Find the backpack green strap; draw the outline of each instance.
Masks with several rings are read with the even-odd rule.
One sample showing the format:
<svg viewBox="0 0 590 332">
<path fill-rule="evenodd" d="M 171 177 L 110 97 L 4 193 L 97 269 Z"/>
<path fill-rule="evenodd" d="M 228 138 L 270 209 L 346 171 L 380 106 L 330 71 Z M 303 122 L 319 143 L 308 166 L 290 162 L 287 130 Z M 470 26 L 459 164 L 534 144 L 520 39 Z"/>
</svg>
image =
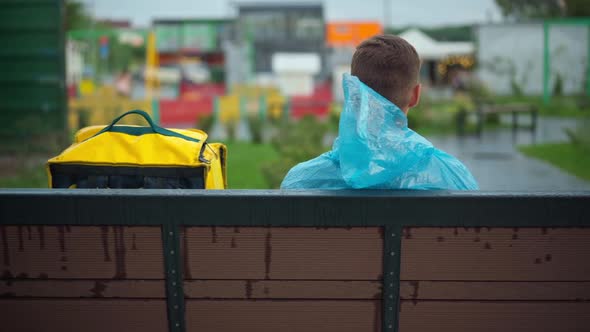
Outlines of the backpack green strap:
<svg viewBox="0 0 590 332">
<path fill-rule="evenodd" d="M 94 135 L 89 138 L 92 138 L 106 132 L 120 132 L 132 134 L 137 134 L 137 127 L 129 127 L 125 126 L 115 127 L 116 123 L 126 116 L 134 114 L 139 115 L 145 119 L 150 126 L 145 128 L 150 128 L 152 133 L 156 133 L 161 135 L 180 138 L 186 140 L 196 142 L 200 142 L 200 140 L 195 138 L 190 137 L 161 127 L 155 124 L 147 112 L 140 110 L 133 110 L 125 113 L 114 119 L 111 124 L 110 124 Z"/>
</svg>

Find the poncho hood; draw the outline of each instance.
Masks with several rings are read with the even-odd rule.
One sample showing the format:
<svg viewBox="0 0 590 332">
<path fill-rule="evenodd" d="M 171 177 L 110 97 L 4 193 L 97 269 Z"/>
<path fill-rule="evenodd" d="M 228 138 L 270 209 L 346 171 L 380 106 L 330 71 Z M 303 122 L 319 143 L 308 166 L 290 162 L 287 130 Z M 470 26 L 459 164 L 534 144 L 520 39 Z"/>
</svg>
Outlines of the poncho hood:
<svg viewBox="0 0 590 332">
<path fill-rule="evenodd" d="M 406 116 L 400 108 L 367 86 L 354 76 L 346 74 L 343 78 L 343 86 L 345 99 L 339 125 L 339 136 L 333 146 L 334 157 L 338 158 L 343 179 L 353 188 L 361 188 L 379 186 L 401 176 L 409 171 L 408 165 L 418 165 L 431 157 L 435 149 L 431 143 L 408 128 L 408 121 Z"/>
</svg>

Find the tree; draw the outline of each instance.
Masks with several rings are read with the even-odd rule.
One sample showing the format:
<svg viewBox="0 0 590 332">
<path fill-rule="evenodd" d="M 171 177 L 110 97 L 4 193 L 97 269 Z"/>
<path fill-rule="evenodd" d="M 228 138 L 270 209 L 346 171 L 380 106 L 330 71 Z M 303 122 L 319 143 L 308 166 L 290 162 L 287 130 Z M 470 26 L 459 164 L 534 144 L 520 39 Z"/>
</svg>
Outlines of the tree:
<svg viewBox="0 0 590 332">
<path fill-rule="evenodd" d="M 558 17 L 563 15 L 565 10 L 564 2 L 561 0 L 496 0 L 496 3 L 500 8 L 504 16 L 508 18 L 518 19 L 535 18 L 541 18 Z"/>
<path fill-rule="evenodd" d="M 514 19 L 541 18 L 564 17 L 562 16 L 573 17 L 590 16 L 590 2 L 587 0 L 495 0 L 505 17 Z"/>
<path fill-rule="evenodd" d="M 457 26 L 430 27 L 410 26 L 396 28 L 390 28 L 386 29 L 387 33 L 395 34 L 399 34 L 411 28 L 416 28 L 420 30 L 432 38 L 438 41 L 472 41 L 473 36 L 472 31 L 472 27 L 469 25 L 461 25 Z"/>
<path fill-rule="evenodd" d="M 79 29 L 83 29 L 92 27 L 93 21 L 92 17 L 86 12 L 85 5 L 81 2 L 73 0 L 66 0 L 65 3 L 66 19 L 66 31 Z"/>
<path fill-rule="evenodd" d="M 567 9 L 567 12 L 568 16 L 577 17 L 586 17 L 590 16 L 590 2 L 587 0 L 565 0 Z"/>
</svg>

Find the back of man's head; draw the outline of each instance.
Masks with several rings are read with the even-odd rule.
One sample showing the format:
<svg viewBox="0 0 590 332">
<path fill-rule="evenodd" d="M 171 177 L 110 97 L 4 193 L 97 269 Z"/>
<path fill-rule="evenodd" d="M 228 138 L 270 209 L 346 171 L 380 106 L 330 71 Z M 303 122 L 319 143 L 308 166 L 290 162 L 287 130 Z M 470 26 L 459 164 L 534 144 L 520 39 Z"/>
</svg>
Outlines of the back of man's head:
<svg viewBox="0 0 590 332">
<path fill-rule="evenodd" d="M 420 60 L 414 47 L 402 38 L 392 35 L 378 35 L 362 42 L 357 48 L 352 59 L 351 70 L 351 74 L 359 78 L 359 80 L 401 108 L 407 108 L 410 102 L 412 95 L 412 90 L 418 83 L 418 78 L 420 67 Z"/>
</svg>

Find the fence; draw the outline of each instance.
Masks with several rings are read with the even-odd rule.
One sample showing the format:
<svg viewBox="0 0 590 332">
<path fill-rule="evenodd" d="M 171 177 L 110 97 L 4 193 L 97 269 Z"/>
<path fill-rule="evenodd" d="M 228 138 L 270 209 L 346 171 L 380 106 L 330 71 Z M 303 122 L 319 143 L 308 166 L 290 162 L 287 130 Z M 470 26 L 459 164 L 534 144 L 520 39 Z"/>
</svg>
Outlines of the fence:
<svg viewBox="0 0 590 332">
<path fill-rule="evenodd" d="M 360 191 L 190 191 L 164 190 L 79 190 L 0 190 L 0 255 L 3 265 L 0 288 L 1 329 L 16 331 L 52 330 L 69 331 L 231 331 L 240 330 L 267 331 L 587 331 L 590 324 L 590 193 L 530 194 Z"/>
</svg>

